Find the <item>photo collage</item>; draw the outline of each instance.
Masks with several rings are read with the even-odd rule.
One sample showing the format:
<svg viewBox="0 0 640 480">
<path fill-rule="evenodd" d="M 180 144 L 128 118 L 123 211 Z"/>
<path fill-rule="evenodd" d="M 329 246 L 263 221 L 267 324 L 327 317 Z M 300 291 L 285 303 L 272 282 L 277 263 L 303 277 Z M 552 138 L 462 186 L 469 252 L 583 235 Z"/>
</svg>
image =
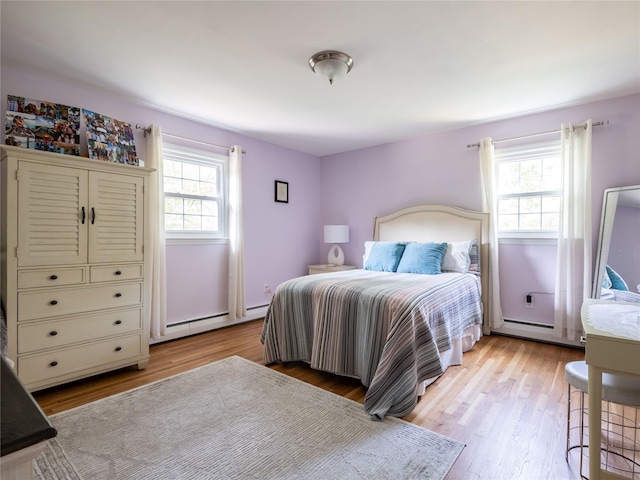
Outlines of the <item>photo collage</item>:
<svg viewBox="0 0 640 480">
<path fill-rule="evenodd" d="M 36 100 L 8 94 L 7 99 L 5 135 L 5 144 L 25 148 L 78 156 L 81 156 L 80 129 L 82 118 L 86 128 L 87 148 L 89 158 L 110 162 L 139 166 L 139 161 L 136 152 L 132 125 L 85 109 L 40 100 Z"/>
<path fill-rule="evenodd" d="M 26 148 L 71 155 L 80 155 L 79 129 L 80 125 L 80 108 L 17 96 L 7 95 L 7 102 L 5 136 L 5 144 Z"/>
<path fill-rule="evenodd" d="M 133 130 L 130 124 L 84 109 L 82 109 L 82 114 L 85 121 L 88 149 L 90 158 L 111 162 L 138 166 L 139 162 L 136 152 L 134 141 Z"/>
</svg>

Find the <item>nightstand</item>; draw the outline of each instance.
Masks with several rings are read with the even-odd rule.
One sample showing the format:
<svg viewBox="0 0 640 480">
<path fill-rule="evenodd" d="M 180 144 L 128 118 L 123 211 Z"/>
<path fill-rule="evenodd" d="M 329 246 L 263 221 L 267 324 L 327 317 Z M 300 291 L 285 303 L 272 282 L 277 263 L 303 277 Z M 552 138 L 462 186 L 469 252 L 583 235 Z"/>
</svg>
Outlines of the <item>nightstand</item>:
<svg viewBox="0 0 640 480">
<path fill-rule="evenodd" d="M 308 271 L 309 275 L 324 273 L 336 272 L 355 269 L 358 268 L 354 265 L 342 265 L 325 264 L 321 265 L 308 265 Z"/>
</svg>

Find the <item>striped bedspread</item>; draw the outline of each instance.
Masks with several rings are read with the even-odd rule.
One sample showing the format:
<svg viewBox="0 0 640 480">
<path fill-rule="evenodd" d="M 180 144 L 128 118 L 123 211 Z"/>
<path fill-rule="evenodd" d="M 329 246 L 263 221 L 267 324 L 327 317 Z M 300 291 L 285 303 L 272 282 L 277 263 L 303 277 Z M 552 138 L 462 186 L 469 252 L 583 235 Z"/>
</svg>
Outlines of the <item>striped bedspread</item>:
<svg viewBox="0 0 640 480">
<path fill-rule="evenodd" d="M 461 336 L 465 328 L 482 322 L 482 309 L 479 279 L 471 274 L 445 273 L 438 275 L 426 275 L 350 270 L 341 272 L 306 276 L 290 280 L 278 286 L 267 312 L 261 335 L 266 363 L 294 361 L 305 361 L 315 369 L 358 378 L 368 389 L 365 399 L 365 411 L 375 419 L 382 419 L 385 415 L 404 416 L 416 406 L 420 383 L 443 373 L 438 353 L 451 349 L 451 340 Z"/>
</svg>

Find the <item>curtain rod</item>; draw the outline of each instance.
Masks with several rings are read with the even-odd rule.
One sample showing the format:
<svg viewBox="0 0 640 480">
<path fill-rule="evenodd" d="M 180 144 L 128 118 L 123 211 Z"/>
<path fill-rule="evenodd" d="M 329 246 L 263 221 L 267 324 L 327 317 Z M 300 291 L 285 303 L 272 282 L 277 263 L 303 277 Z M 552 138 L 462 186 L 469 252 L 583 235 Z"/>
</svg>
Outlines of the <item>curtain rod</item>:
<svg viewBox="0 0 640 480">
<path fill-rule="evenodd" d="M 224 146 L 208 142 L 201 141 L 181 136 L 169 133 L 162 132 L 162 135 L 168 137 L 199 144 L 223 149 L 230 151 L 232 151 L 235 149 L 232 147 Z M 151 127 L 143 127 L 137 123 L 136 128 L 144 131 L 144 135 L 146 138 L 147 133 L 151 133 Z M 246 154 L 245 149 L 241 153 Z"/>
<path fill-rule="evenodd" d="M 530 138 L 534 137 L 554 134 L 561 133 L 562 130 L 558 129 L 560 130 L 556 130 L 539 133 L 532 134 L 504 139 L 496 140 L 492 140 L 493 144 L 516 140 Z M 594 122 L 592 124 L 593 127 L 600 126 L 609 126 L 609 120 L 602 120 L 604 121 Z M 477 143 L 469 144 L 468 143 L 467 148 L 480 147 L 480 143 L 478 141 Z M 579 125 L 574 126 L 574 128 L 586 128 L 586 122 L 585 124 Z"/>
</svg>

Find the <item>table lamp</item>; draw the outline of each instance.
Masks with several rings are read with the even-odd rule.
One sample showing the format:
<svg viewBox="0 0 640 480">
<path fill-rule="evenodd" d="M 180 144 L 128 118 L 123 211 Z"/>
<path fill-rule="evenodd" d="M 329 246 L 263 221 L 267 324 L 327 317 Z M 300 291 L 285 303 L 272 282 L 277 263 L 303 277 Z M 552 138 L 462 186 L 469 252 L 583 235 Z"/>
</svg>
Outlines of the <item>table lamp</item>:
<svg viewBox="0 0 640 480">
<path fill-rule="evenodd" d="M 333 244 L 329 251 L 328 258 L 328 263 L 334 265 L 344 265 L 344 253 L 342 249 L 338 244 L 343 243 L 349 243 L 349 225 L 324 225 L 324 242 L 327 243 Z"/>
</svg>

